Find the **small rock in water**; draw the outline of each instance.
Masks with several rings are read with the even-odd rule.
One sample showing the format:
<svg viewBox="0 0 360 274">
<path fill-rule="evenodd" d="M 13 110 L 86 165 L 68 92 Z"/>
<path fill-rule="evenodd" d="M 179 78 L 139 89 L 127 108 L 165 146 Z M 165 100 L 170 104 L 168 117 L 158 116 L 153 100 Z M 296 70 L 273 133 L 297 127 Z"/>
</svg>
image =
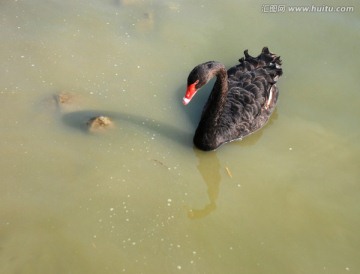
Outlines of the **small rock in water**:
<svg viewBox="0 0 360 274">
<path fill-rule="evenodd" d="M 95 132 L 109 128 L 113 127 L 113 123 L 108 116 L 97 116 L 92 118 L 87 122 L 88 129 L 91 131 Z"/>
</svg>

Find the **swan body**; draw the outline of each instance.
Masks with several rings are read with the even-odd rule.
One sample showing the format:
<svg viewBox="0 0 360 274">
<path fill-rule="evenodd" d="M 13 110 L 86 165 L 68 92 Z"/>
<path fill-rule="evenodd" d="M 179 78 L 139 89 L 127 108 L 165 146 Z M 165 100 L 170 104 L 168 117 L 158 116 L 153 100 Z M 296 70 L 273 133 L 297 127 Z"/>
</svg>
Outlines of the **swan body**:
<svg viewBox="0 0 360 274">
<path fill-rule="evenodd" d="M 213 76 L 217 78 L 208 100 L 204 107 L 199 124 L 196 130 L 193 141 L 196 147 L 205 151 L 215 150 L 222 144 L 243 138 L 264 126 L 275 109 L 279 93 L 276 83 L 278 79 L 282 74 L 281 63 L 280 57 L 270 52 L 268 48 L 264 47 L 260 55 L 256 57 L 249 56 L 247 49 L 244 52 L 245 57 L 239 59 L 239 64 L 226 71 L 225 66 L 219 62 L 213 61 L 206 62 L 197 66 L 190 72 L 187 82 L 187 90 L 183 99 L 184 106 L 188 104 L 199 89 L 207 83 Z"/>
</svg>

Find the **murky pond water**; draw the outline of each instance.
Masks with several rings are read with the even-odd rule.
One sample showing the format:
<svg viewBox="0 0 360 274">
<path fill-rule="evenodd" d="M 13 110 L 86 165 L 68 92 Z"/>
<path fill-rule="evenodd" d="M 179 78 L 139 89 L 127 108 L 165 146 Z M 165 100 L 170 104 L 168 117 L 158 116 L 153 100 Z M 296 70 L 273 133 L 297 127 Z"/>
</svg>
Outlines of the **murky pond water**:
<svg viewBox="0 0 360 274">
<path fill-rule="evenodd" d="M 1 63 L 0 100 L 0 173 L 0 273 L 9 273 L 338 273 L 360 273 L 360 205 L 360 152 L 359 101 L 360 5 L 355 1 L 345 3 L 353 12 L 291 12 L 287 6 L 250 1 L 147 1 L 134 0 L 76 1 L 18 1 L 0 2 Z M 229 66 L 236 64 L 244 49 L 249 49 L 250 54 L 257 55 L 265 44 L 283 59 L 284 76 L 279 80 L 280 96 L 278 107 L 270 122 L 264 129 L 242 141 L 225 145 L 215 152 L 205 153 L 193 148 L 192 137 L 211 84 L 185 108 L 181 102 L 189 71 L 200 62 L 218 60 Z M 101 133 L 88 133 L 85 121 L 97 114 L 110 116 L 115 127 Z M 71 94 L 71 101 L 60 106 L 53 97 L 60 93 Z M 296 4 L 311 7 L 315 3 L 302 1 Z M 338 2 L 324 2 L 325 5 L 336 7 Z"/>
</svg>

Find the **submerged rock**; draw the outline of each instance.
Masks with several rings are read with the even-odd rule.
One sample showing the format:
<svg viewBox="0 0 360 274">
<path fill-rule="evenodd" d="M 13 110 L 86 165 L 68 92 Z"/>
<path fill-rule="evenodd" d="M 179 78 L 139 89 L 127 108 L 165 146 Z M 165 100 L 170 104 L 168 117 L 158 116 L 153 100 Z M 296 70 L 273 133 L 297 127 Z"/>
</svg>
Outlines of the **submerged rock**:
<svg viewBox="0 0 360 274">
<path fill-rule="evenodd" d="M 80 109 L 80 104 L 79 95 L 64 91 L 60 91 L 47 96 L 38 101 L 37 105 L 36 103 L 36 109 L 40 108 L 42 111 L 46 113 L 47 118 L 49 118 L 50 114 L 59 113 L 61 114 Z"/>
<path fill-rule="evenodd" d="M 149 12 L 144 12 L 140 18 L 138 18 L 136 25 L 136 27 L 137 31 L 142 32 L 148 32 L 153 30 L 155 22 L 154 19 L 154 13 L 151 11 L 147 11 Z"/>
<path fill-rule="evenodd" d="M 129 6 L 142 4 L 142 1 L 138 0 L 115 0 L 116 3 L 123 6 Z"/>
<path fill-rule="evenodd" d="M 87 124 L 89 131 L 96 132 L 110 128 L 112 128 L 114 125 L 110 118 L 106 116 L 98 116 L 91 118 L 87 123 Z"/>
<path fill-rule="evenodd" d="M 57 109 L 62 112 L 70 111 L 74 110 L 78 108 L 77 99 L 77 95 L 75 95 L 69 92 L 65 91 L 61 91 L 53 96 Z"/>
<path fill-rule="evenodd" d="M 65 92 L 61 91 L 63 92 L 59 92 L 61 93 L 55 95 L 55 98 L 56 102 L 60 105 L 64 104 L 68 104 L 72 102 L 73 100 L 73 95 L 69 94 L 71 93 Z"/>
</svg>

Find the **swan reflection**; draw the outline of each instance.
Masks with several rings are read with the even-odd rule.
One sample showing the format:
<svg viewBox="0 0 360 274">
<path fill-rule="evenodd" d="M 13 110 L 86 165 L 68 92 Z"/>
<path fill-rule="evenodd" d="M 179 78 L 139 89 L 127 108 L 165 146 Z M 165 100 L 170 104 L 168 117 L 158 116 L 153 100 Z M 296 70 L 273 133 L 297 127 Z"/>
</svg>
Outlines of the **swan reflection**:
<svg viewBox="0 0 360 274">
<path fill-rule="evenodd" d="M 198 209 L 192 208 L 187 210 L 188 217 L 191 219 L 199 219 L 205 217 L 211 213 L 216 209 L 217 205 L 216 205 L 219 194 L 221 180 L 222 166 L 217 155 L 218 151 L 205 152 L 194 148 L 194 153 L 198 160 L 197 168 L 207 188 L 207 194 L 209 202 L 202 207 Z M 260 130 L 252 135 L 251 137 L 246 138 L 242 141 L 232 143 L 232 145 L 237 147 L 240 151 L 241 147 L 251 146 L 255 145 L 262 135 L 264 131 Z M 278 113 L 276 108 L 266 127 L 272 124 L 274 120 L 278 119 Z M 225 166 L 225 171 L 230 178 L 232 178 L 232 175 L 229 169 Z"/>
<path fill-rule="evenodd" d="M 219 188 L 221 179 L 220 170 L 221 165 L 217 156 L 216 152 L 204 152 L 194 148 L 194 152 L 199 161 L 198 162 L 197 168 L 207 186 L 207 193 L 209 201 L 210 202 L 200 209 L 188 209 L 188 217 L 191 219 L 197 219 L 202 218 L 206 216 L 216 209 L 216 201 L 218 197 L 219 193 Z"/>
</svg>

